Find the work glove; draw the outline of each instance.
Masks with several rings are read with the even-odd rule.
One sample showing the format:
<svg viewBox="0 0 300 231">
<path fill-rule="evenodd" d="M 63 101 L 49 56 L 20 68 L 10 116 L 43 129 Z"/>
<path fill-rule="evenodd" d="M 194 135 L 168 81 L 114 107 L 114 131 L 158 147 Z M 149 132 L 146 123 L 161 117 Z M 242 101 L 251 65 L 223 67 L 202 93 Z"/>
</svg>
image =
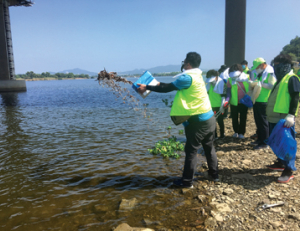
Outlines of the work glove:
<svg viewBox="0 0 300 231">
<path fill-rule="evenodd" d="M 227 109 L 229 105 L 228 102 L 229 101 L 225 101 L 223 106 L 225 110 L 226 109 Z"/>
<path fill-rule="evenodd" d="M 257 86 L 262 87 L 262 85 L 261 81 L 258 81 Z"/>
<path fill-rule="evenodd" d="M 222 102 L 220 107 L 219 110 L 222 114 L 224 113 L 225 109 L 224 110 L 225 97 L 222 97 Z"/>
<path fill-rule="evenodd" d="M 288 114 L 285 118 L 286 122 L 285 120 L 284 126 L 289 128 L 293 126 L 295 122 L 295 116 L 290 114 Z"/>
</svg>

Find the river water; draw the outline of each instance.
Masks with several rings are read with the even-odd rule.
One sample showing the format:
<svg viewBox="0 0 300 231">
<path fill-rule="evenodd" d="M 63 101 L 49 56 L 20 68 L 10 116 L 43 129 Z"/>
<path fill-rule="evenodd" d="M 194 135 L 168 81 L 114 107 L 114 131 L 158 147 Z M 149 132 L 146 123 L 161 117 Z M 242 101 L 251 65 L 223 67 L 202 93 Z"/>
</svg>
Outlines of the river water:
<svg viewBox="0 0 300 231">
<path fill-rule="evenodd" d="M 182 125 L 175 127 L 169 117 L 170 108 L 165 106 L 161 99 L 172 100 L 176 92 L 161 94 L 152 92 L 145 100 L 140 97 L 128 86 L 134 96 L 141 99 L 141 108 L 146 107 L 149 118 L 143 118 L 141 111 L 134 110 L 106 88 L 99 86 L 96 80 L 71 80 L 37 81 L 27 82 L 27 92 L 1 94 L 0 101 L 0 230 L 109 230 L 121 223 L 125 222 L 134 227 L 143 226 L 142 220 L 147 217 L 154 221 L 160 221 L 162 226 L 169 227 L 180 222 L 177 216 L 182 216 L 176 208 L 183 205 L 184 199 L 178 190 L 174 190 L 171 185 L 174 179 L 181 176 L 184 159 L 184 153 L 180 159 L 167 159 L 149 154 L 147 150 L 160 140 L 166 139 L 170 134 L 182 139 L 185 135 L 179 135 L 179 130 L 183 129 Z M 137 198 L 137 205 L 130 211 L 119 211 L 120 200 Z M 159 81 L 170 82 L 175 79 L 160 76 Z M 166 130 L 171 125 L 171 131 Z"/>
</svg>

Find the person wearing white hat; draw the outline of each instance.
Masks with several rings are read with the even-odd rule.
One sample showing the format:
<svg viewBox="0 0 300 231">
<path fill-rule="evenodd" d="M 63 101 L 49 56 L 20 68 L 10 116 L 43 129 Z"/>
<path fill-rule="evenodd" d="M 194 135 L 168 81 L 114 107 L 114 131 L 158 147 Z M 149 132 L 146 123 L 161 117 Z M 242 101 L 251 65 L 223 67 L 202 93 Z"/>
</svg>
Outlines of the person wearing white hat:
<svg viewBox="0 0 300 231">
<path fill-rule="evenodd" d="M 223 116 L 224 110 L 224 105 L 226 93 L 226 85 L 223 80 L 219 77 L 219 72 L 215 70 L 211 69 L 213 70 L 209 70 L 206 74 L 206 88 L 208 93 L 209 99 L 211 103 L 212 109 L 216 115 L 218 115 L 216 119 L 218 123 L 220 130 L 220 138 L 224 138 L 225 137 L 224 120 Z M 215 134 L 215 139 L 218 138 L 217 132 L 217 128 L 216 127 Z"/>
<path fill-rule="evenodd" d="M 230 108 L 232 120 L 232 124 L 234 132 L 233 137 L 243 139 L 245 138 L 244 135 L 246 132 L 246 126 L 248 107 L 239 102 L 246 94 L 249 90 L 249 75 L 243 73 L 243 67 L 239 64 L 233 64 L 229 69 L 229 77 L 227 84 L 227 91 L 226 100 L 224 104 L 224 108 L 230 101 Z"/>
<path fill-rule="evenodd" d="M 253 65 L 251 69 L 254 77 L 253 81 L 258 81 L 261 86 L 261 91 L 253 106 L 253 110 L 255 122 L 257 129 L 257 140 L 250 144 L 255 145 L 254 150 L 264 149 L 268 149 L 269 147 L 265 142 L 269 136 L 269 124 L 267 120 L 266 109 L 269 96 L 274 85 L 276 81 L 276 77 L 274 73 L 274 68 L 266 63 L 265 59 L 260 57 L 253 60 Z"/>
</svg>

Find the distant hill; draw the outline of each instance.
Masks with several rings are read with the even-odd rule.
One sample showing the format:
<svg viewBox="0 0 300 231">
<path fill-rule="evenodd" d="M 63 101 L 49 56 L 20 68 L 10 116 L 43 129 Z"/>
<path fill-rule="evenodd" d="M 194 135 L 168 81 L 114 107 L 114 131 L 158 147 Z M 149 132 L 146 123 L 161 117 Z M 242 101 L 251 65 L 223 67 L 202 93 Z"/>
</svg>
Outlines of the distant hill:
<svg viewBox="0 0 300 231">
<path fill-rule="evenodd" d="M 145 69 L 135 69 L 130 71 L 118 72 L 119 75 L 142 74 L 147 70 L 152 73 L 159 73 L 172 72 L 176 72 L 180 71 L 181 66 L 179 65 L 168 65 L 166 66 L 159 66 L 151 68 Z"/>
<path fill-rule="evenodd" d="M 118 72 L 118 75 L 127 75 L 142 74 L 147 70 L 153 74 L 156 73 L 163 73 L 176 72 L 180 72 L 181 66 L 182 65 L 168 65 L 164 66 L 159 66 L 151 68 L 145 69 L 135 69 L 130 71 Z M 210 69 L 203 69 L 200 67 L 201 70 L 206 72 L 207 71 Z M 219 69 L 214 69 L 217 70 Z"/>
<path fill-rule="evenodd" d="M 72 69 L 56 72 L 49 72 L 52 73 L 63 73 L 67 74 L 68 73 L 72 73 L 77 75 L 78 74 L 86 74 L 90 76 L 97 76 L 98 74 L 99 73 L 87 71 L 82 69 L 76 68 Z"/>
<path fill-rule="evenodd" d="M 179 72 L 181 67 L 180 65 L 168 65 L 164 66 L 159 66 L 146 69 L 142 68 L 143 69 L 136 69 L 128 71 L 121 72 L 117 72 L 118 75 L 127 75 L 142 74 L 147 70 L 151 72 L 152 74 L 157 73 L 158 73 Z M 95 72 L 92 72 L 78 68 L 73 68 L 75 69 L 71 69 L 57 72 L 50 72 L 51 74 L 60 73 L 64 73 L 83 74 L 87 74 L 90 76 L 96 76 L 99 74 Z M 201 68 L 202 71 L 207 71 L 207 69 L 203 69 Z M 109 71 L 113 71 L 115 70 L 111 70 Z"/>
</svg>

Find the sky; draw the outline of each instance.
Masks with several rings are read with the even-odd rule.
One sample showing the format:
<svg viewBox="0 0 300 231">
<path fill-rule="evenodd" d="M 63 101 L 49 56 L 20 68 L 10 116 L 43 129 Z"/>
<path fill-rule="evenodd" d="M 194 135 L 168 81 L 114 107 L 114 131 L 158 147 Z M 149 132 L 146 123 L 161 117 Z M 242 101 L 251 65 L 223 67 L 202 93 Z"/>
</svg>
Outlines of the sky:
<svg viewBox="0 0 300 231">
<path fill-rule="evenodd" d="M 36 73 L 48 72 L 58 72 L 69 69 L 78 68 L 93 72 L 99 72 L 105 67 L 107 71 L 121 72 L 136 69 L 168 65 L 180 65 L 189 51 L 196 51 L 202 56 L 201 69 L 219 68 L 224 62 L 225 22 L 225 0 L 84 0 L 34 0 L 35 4 L 31 7 L 9 7 L 11 24 L 16 75 L 32 71 Z M 269 63 L 291 40 L 300 35 L 300 0 L 247 0 L 246 25 L 246 44 L 245 57 L 251 68 L 253 59 L 261 56 Z"/>
</svg>

